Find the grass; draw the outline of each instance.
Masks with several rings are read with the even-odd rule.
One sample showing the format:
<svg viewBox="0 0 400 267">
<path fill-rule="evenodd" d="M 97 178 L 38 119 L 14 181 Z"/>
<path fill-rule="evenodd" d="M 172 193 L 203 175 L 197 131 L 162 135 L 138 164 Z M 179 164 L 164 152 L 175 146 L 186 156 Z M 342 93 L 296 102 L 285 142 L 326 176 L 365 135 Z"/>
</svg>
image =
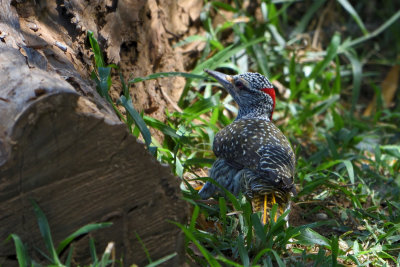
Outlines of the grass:
<svg viewBox="0 0 400 267">
<path fill-rule="evenodd" d="M 263 73 L 282 86 L 274 118 L 276 123 L 290 139 L 296 150 L 297 162 L 296 182 L 299 193 L 294 199 L 300 220 L 286 229 L 283 217 L 264 227 L 260 224 L 259 214 L 252 214 L 250 205 L 244 197 L 235 198 L 227 192 L 227 198 L 217 197 L 210 201 L 201 201 L 191 186 L 196 184 L 183 178 L 182 185 L 184 197 L 193 207 L 191 222 L 186 225 L 178 225 L 186 235 L 186 251 L 190 262 L 206 266 L 335 266 L 339 265 L 380 266 L 399 265 L 400 255 L 400 206 L 399 191 L 400 147 L 398 127 L 400 116 L 399 106 L 391 109 L 384 107 L 382 97 L 385 89 L 379 86 L 383 79 L 381 71 L 400 62 L 395 59 L 400 48 L 400 43 L 393 44 L 391 33 L 399 29 L 400 11 L 393 12 L 389 3 L 374 19 L 382 23 L 373 28 L 363 21 L 363 3 L 353 7 L 349 1 L 316 1 L 309 5 L 305 2 L 301 11 L 296 11 L 301 5 L 292 1 L 262 1 L 258 19 L 243 8 L 237 0 L 230 6 L 218 1 L 206 1 L 201 17 L 206 37 L 189 37 L 178 45 L 201 39 L 207 44 L 191 74 L 204 75 L 203 68 L 217 69 L 230 73 L 244 72 L 249 70 Z M 186 178 L 207 176 L 202 170 L 212 163 L 213 155 L 211 151 L 212 140 L 217 131 L 231 122 L 237 110 L 230 96 L 215 88 L 220 85 L 206 79 L 188 79 L 179 103 L 183 112 L 167 113 L 167 125 L 145 116 L 144 120 L 149 126 L 159 130 L 166 136 L 163 144 L 158 144 L 158 160 L 170 163 L 176 175 Z M 354 35 L 343 32 L 333 32 L 317 43 L 321 47 L 303 46 L 299 33 L 314 38 L 313 32 L 319 31 L 310 24 L 314 18 L 330 12 L 341 19 L 341 25 L 358 28 Z M 363 117 L 361 111 L 373 98 L 364 96 L 367 88 L 376 92 L 377 109 L 371 116 Z M 219 25 L 213 24 L 213 18 L 226 16 L 230 15 Z M 225 42 L 223 36 L 230 36 L 231 43 Z M 240 23 L 233 22 L 241 18 Z"/>
<path fill-rule="evenodd" d="M 37 203 L 33 199 L 31 202 L 37 219 L 39 228 L 48 254 L 38 249 L 38 251 L 49 264 L 47 265 L 65 267 L 71 266 L 71 261 L 74 248 L 72 241 L 79 237 L 95 230 L 101 229 L 112 225 L 112 223 L 103 223 L 89 224 L 79 229 L 60 242 L 56 249 L 54 245 L 49 224 L 45 215 Z M 44 266 L 32 259 L 28 252 L 28 247 L 25 245 L 17 234 L 11 234 L 8 240 L 12 239 L 15 245 L 17 258 L 19 265 L 23 267 L 34 266 Z M 102 267 L 111 264 L 115 259 L 110 260 L 110 255 L 113 248 L 113 243 L 111 243 L 107 246 L 111 248 L 106 250 L 100 260 L 94 257 L 91 266 Z M 96 256 L 96 253 L 93 240 L 91 240 L 91 254 Z"/>
<path fill-rule="evenodd" d="M 41 255 L 43 259 L 39 263 L 30 257 L 28 245 L 24 244 L 17 234 L 11 234 L 8 239 L 14 241 L 17 259 L 19 266 L 24 267 L 39 267 L 43 266 L 66 267 L 77 265 L 76 263 L 72 263 L 72 259 L 74 248 L 73 241 L 76 239 L 93 231 L 112 226 L 112 223 L 101 223 L 89 224 L 80 228 L 60 242 L 60 243 L 56 248 L 54 245 L 50 228 L 48 221 L 44 213 L 39 206 L 33 199 L 31 202 L 37 219 L 39 228 L 48 254 L 37 248 L 36 249 Z M 112 242 L 108 243 L 102 255 L 99 259 L 92 236 L 89 240 L 89 247 L 92 260 L 88 266 L 93 267 L 99 267 L 114 266 L 115 263 L 119 263 L 120 266 L 123 266 L 123 261 L 116 259 L 115 244 Z M 137 235 L 138 239 L 143 246 L 143 248 L 148 256 L 149 263 L 144 267 L 153 267 L 164 263 L 177 255 L 177 253 L 173 253 L 153 262 L 139 236 Z"/>
<path fill-rule="evenodd" d="M 203 36 L 190 36 L 175 46 L 200 40 L 206 43 L 191 73 L 157 73 L 127 81 L 120 75 L 123 90 L 121 98 L 114 104 L 109 96 L 112 69 L 117 70 L 117 66 L 105 64 L 98 43 L 89 32 L 89 37 L 95 56 L 96 67 L 92 75 L 99 93 L 109 101 L 132 134 L 143 139 L 148 149 L 159 161 L 169 163 L 174 173 L 181 178 L 183 198 L 190 203 L 193 210 L 191 220 L 186 224 L 174 223 L 184 232 L 187 261 L 203 266 L 400 266 L 400 134 L 398 128 L 400 124 L 400 106 L 388 107 L 384 102 L 385 88 L 380 85 L 388 68 L 400 63 L 398 59 L 400 48 L 400 12 L 393 2 L 378 3 L 382 6 L 372 15 L 368 15 L 366 1 L 355 5 L 346 0 L 332 1 L 263 1 L 253 13 L 242 6 L 240 1 L 234 0 L 231 5 L 218 1 L 205 1 L 200 18 L 205 32 Z M 237 109 L 230 96 L 219 89 L 219 85 L 205 77 L 203 68 L 216 69 L 229 73 L 256 71 L 268 76 L 278 88 L 278 100 L 274 117 L 275 123 L 289 138 L 296 152 L 297 163 L 296 184 L 299 194 L 293 198 L 296 220 L 287 229 L 282 216 L 263 227 L 260 222 L 260 214 L 253 214 L 249 203 L 243 196 L 235 197 L 226 191 L 226 198 L 218 197 L 202 202 L 193 187 L 200 180 L 207 181 L 205 168 L 210 167 L 214 159 L 211 148 L 215 133 L 232 121 Z M 179 75 L 188 79 L 178 104 L 183 112 L 166 112 L 166 123 L 139 113 L 133 106 L 128 84 Z M 149 128 L 156 129 L 165 135 L 162 144 L 151 137 Z M 376 109 L 369 116 L 363 116 L 362 111 L 372 101 L 376 101 Z M 19 252 L 18 260 L 27 254 L 16 236 L 12 236 Z M 215 25 L 214 20 L 217 16 L 222 23 Z M 118 104 L 126 111 L 120 112 Z M 270 215 L 274 218 L 275 207 Z M 370 5 L 379 5 L 375 0 Z"/>
<path fill-rule="evenodd" d="M 148 146 L 158 147 L 154 151 L 158 160 L 169 163 L 177 176 L 181 177 L 183 197 L 193 206 L 192 218 L 187 225 L 175 223 L 186 235 L 186 250 L 189 262 L 207 266 L 336 266 L 340 265 L 385 266 L 400 264 L 400 203 L 399 194 L 400 176 L 399 107 L 388 109 L 383 103 L 384 88 L 379 86 L 383 78 L 380 71 L 399 63 L 396 57 L 400 49 L 400 42 L 394 42 L 392 33 L 400 30 L 399 23 L 400 11 L 392 12 L 392 4 L 387 4 L 373 19 L 381 24 L 373 28 L 365 23 L 364 4 L 353 5 L 346 0 L 297 3 L 290 1 L 262 1 L 257 18 L 242 7 L 239 0 L 230 5 L 217 1 L 206 1 L 201 16 L 206 36 L 190 36 L 176 46 L 200 40 L 205 42 L 205 47 L 191 73 L 160 73 L 133 79 L 127 83 L 174 76 L 182 76 L 188 79 L 178 104 L 183 112 L 166 113 L 167 123 L 145 116 L 135 121 Z M 211 166 L 214 158 L 211 150 L 213 137 L 218 130 L 231 122 L 237 109 L 230 96 L 217 89 L 218 85 L 204 77 L 204 68 L 217 69 L 230 73 L 256 71 L 268 76 L 280 86 L 274 120 L 289 138 L 296 151 L 297 163 L 296 182 L 299 194 L 292 200 L 297 207 L 298 221 L 287 228 L 282 216 L 263 227 L 260 222 L 260 214 L 252 214 L 250 203 L 243 197 L 235 197 L 228 192 L 226 199 L 218 196 L 213 200 L 201 201 L 192 186 L 196 183 L 186 177 L 208 180 L 203 169 Z M 322 28 L 324 16 L 340 17 L 340 25 L 357 29 L 351 34 L 345 31 L 332 32 L 319 40 L 316 35 Z M 361 110 L 371 101 L 372 97 L 365 97 L 366 88 L 376 92 L 376 111 L 368 117 L 362 116 Z M 161 131 L 165 137 L 162 144 L 146 135 L 145 125 Z M 215 25 L 212 18 L 223 17 L 223 23 Z M 313 44 L 303 45 L 307 38 L 314 38 Z M 124 86 L 124 95 L 129 101 L 129 90 Z M 222 36 L 229 36 L 233 42 L 226 42 Z M 128 102 L 120 101 L 125 108 Z M 134 134 L 133 124 L 128 124 Z"/>
</svg>

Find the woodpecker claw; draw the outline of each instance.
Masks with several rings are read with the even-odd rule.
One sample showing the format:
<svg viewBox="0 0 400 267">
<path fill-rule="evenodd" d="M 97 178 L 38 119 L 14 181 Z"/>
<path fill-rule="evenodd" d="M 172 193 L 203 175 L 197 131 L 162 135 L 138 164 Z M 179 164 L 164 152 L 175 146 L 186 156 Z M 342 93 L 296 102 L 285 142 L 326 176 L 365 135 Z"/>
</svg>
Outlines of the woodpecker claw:
<svg viewBox="0 0 400 267">
<path fill-rule="evenodd" d="M 275 198 L 275 194 L 273 192 L 272 195 L 272 204 L 273 206 L 276 202 Z M 275 213 L 274 220 L 275 223 L 277 220 L 277 213 Z"/>
<path fill-rule="evenodd" d="M 200 185 L 193 188 L 193 189 L 197 191 L 200 191 L 203 187 L 205 185 Z"/>
<path fill-rule="evenodd" d="M 263 223 L 265 226 L 267 219 L 267 194 L 265 194 L 264 197 L 264 203 L 263 218 Z"/>
</svg>

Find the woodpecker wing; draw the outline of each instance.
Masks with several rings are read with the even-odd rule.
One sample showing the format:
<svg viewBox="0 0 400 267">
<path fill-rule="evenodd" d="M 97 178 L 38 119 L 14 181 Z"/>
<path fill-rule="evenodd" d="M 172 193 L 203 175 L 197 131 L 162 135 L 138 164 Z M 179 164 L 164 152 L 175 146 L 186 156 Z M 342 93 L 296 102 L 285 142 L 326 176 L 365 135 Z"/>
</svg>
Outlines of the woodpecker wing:
<svg viewBox="0 0 400 267">
<path fill-rule="evenodd" d="M 261 157 L 259 162 L 258 169 L 261 172 L 269 173 L 269 176 L 274 179 L 274 183 L 283 183 L 283 187 L 287 189 L 293 189 L 293 180 L 295 168 L 295 156 L 290 146 L 288 147 L 271 144 L 264 147 L 260 150 Z"/>
<path fill-rule="evenodd" d="M 237 169 L 249 169 L 253 171 L 254 175 L 259 178 L 253 179 L 259 184 L 264 184 L 274 185 L 287 188 L 292 187 L 295 165 L 295 157 L 292 149 L 287 139 L 283 134 L 272 122 L 261 119 L 241 119 L 236 121 L 219 131 L 215 137 L 213 145 L 214 152 L 217 157 L 225 159 L 229 165 Z"/>
</svg>

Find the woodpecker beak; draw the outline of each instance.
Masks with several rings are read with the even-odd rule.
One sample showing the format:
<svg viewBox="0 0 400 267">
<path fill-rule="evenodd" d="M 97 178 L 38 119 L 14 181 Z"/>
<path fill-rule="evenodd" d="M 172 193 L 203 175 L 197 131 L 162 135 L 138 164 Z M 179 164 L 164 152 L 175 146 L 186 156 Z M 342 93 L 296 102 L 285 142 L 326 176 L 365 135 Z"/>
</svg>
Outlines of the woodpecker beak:
<svg viewBox="0 0 400 267">
<path fill-rule="evenodd" d="M 234 83 L 232 76 L 216 71 L 205 69 L 204 71 L 211 76 L 217 80 L 233 97 L 236 93 L 235 92 L 235 88 L 233 85 L 233 81 Z"/>
</svg>

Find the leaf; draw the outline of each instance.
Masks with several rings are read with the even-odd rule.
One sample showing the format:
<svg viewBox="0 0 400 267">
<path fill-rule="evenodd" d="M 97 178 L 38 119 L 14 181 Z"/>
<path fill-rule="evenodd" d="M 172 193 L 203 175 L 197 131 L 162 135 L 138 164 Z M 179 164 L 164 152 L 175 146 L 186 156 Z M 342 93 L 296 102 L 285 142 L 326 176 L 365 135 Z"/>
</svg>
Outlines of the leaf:
<svg viewBox="0 0 400 267">
<path fill-rule="evenodd" d="M 33 206 L 35 214 L 37 218 L 39 229 L 44 240 L 47 250 L 50 252 L 52 263 L 58 265 L 62 265 L 58 257 L 58 255 L 54 246 L 51 234 L 49 225 L 47 219 L 45 215 L 36 202 L 32 199 L 31 198 L 31 202 Z"/>
<path fill-rule="evenodd" d="M 312 2 L 314 3 L 309 7 L 308 6 L 306 14 L 302 17 L 300 21 L 296 27 L 290 34 L 291 38 L 293 38 L 297 36 L 298 34 L 303 33 L 308 25 L 309 21 L 314 17 L 314 15 L 317 11 L 325 2 L 325 0 L 317 0 Z"/>
<path fill-rule="evenodd" d="M 30 267 L 31 265 L 31 260 L 28 254 L 27 250 L 25 246 L 22 242 L 18 235 L 14 234 L 11 234 L 8 238 L 7 240 L 13 239 L 17 255 L 17 258 L 19 266 L 24 267 Z"/>
<path fill-rule="evenodd" d="M 94 265 L 98 262 L 97 253 L 96 251 L 94 239 L 91 237 L 90 236 L 89 243 L 89 247 L 90 253 L 92 260 L 93 265 Z"/>
<path fill-rule="evenodd" d="M 99 88 L 99 92 L 101 96 L 107 98 L 107 100 L 110 100 L 106 97 L 108 96 L 108 92 L 110 87 L 109 80 L 111 72 L 111 68 L 109 67 L 100 67 L 98 68 L 99 78 L 99 85 L 98 83 Z"/>
<path fill-rule="evenodd" d="M 351 114 L 352 116 L 354 112 L 359 98 L 361 85 L 362 75 L 362 65 L 355 52 L 354 50 L 343 52 L 350 61 L 352 67 L 353 75 L 353 84 L 351 110 Z"/>
<path fill-rule="evenodd" d="M 57 248 L 57 254 L 61 253 L 65 247 L 69 245 L 74 239 L 81 235 L 83 235 L 95 230 L 104 228 L 108 227 L 112 225 L 112 223 L 98 223 L 94 224 L 89 224 L 85 226 L 82 227 L 70 235 L 62 241 L 60 243 Z"/>
<path fill-rule="evenodd" d="M 356 11 L 350 3 L 346 0 L 338 0 L 338 1 L 347 12 L 351 15 L 358 25 L 362 31 L 365 36 L 366 34 L 367 36 L 368 32 L 365 26 L 360 17 Z"/>
<path fill-rule="evenodd" d="M 210 254 L 207 249 L 204 248 L 199 242 L 192 232 L 184 226 L 176 222 L 170 222 L 178 226 L 193 243 L 199 250 L 205 258 L 210 265 L 210 266 L 221 267 L 221 266 L 216 260 L 213 255 Z"/>
<path fill-rule="evenodd" d="M 230 58 L 232 56 L 238 52 L 244 49 L 253 45 L 261 42 L 265 40 L 265 37 L 261 37 L 240 45 L 236 47 L 230 46 L 227 47 L 223 50 L 219 52 L 212 57 L 196 66 L 192 73 L 195 74 L 203 73 L 203 70 L 207 68 L 208 69 L 214 69 L 218 67 L 218 65 L 224 62 Z"/>
<path fill-rule="evenodd" d="M 239 235 L 237 238 L 237 244 L 240 257 L 244 266 L 245 267 L 249 266 L 250 264 L 249 256 L 244 244 L 244 240 L 242 235 Z"/>
<path fill-rule="evenodd" d="M 341 39 L 339 34 L 337 33 L 336 32 L 334 36 L 333 36 L 329 46 L 328 47 L 326 53 L 326 55 L 323 60 L 316 65 L 311 73 L 309 77 L 310 80 L 314 79 L 321 74 L 321 73 L 330 63 L 336 56 L 337 54 L 338 48 L 340 44 Z"/>
<path fill-rule="evenodd" d="M 261 42 L 265 40 L 265 37 L 260 37 L 248 42 L 238 46 L 237 47 L 229 46 L 224 49 L 220 51 L 210 58 L 199 64 L 193 69 L 192 74 L 199 74 L 203 73 L 203 70 L 207 68 L 210 69 L 214 69 L 216 68 L 238 52 L 248 47 Z M 182 106 L 184 100 L 189 90 L 188 82 L 183 91 L 179 100 L 178 105 Z"/>
<path fill-rule="evenodd" d="M 226 202 L 224 197 L 219 197 L 219 205 L 220 213 L 220 217 L 222 221 L 222 225 L 225 226 L 226 226 L 226 221 L 227 207 Z"/>
<path fill-rule="evenodd" d="M 109 242 L 102 256 L 99 263 L 99 267 L 105 267 L 111 263 L 112 261 L 109 260 L 110 256 L 112 256 L 112 258 L 115 258 L 115 245 L 113 242 Z"/>
<path fill-rule="evenodd" d="M 173 44 L 173 48 L 174 48 L 185 45 L 189 43 L 191 43 L 197 41 L 207 41 L 207 38 L 205 36 L 197 35 L 192 35 L 187 37 L 181 41 L 180 41 L 174 45 Z"/>
<path fill-rule="evenodd" d="M 170 77 L 181 77 L 193 79 L 206 79 L 206 77 L 204 76 L 190 73 L 182 72 L 161 72 L 159 73 L 154 73 L 144 77 L 138 77 L 128 81 L 129 84 L 134 83 L 141 82 L 154 79 Z"/>
<path fill-rule="evenodd" d="M 297 239 L 298 243 L 305 245 L 322 245 L 327 247 L 330 248 L 330 240 L 322 236 L 313 230 L 309 228 L 305 228 L 307 229 L 302 230 L 299 236 L 297 236 Z"/>
<path fill-rule="evenodd" d="M 143 119 L 140 115 L 134 108 L 131 99 L 127 99 L 124 95 L 120 97 L 120 100 L 122 104 L 126 110 L 132 117 L 140 131 L 145 141 L 147 147 L 150 148 L 151 140 L 151 134 L 145 123 Z"/>
<path fill-rule="evenodd" d="M 242 267 L 244 266 L 240 264 L 226 258 L 220 255 L 217 255 L 216 259 L 220 260 L 222 262 L 227 264 L 228 265 L 224 265 L 227 266 Z M 254 267 L 259 267 L 259 265 L 251 265 Z"/>
<path fill-rule="evenodd" d="M 176 155 L 174 159 L 175 163 L 175 172 L 177 176 L 181 178 L 183 177 L 183 173 L 184 169 L 180 160 Z"/>
<path fill-rule="evenodd" d="M 105 65 L 101 51 L 101 50 L 97 41 L 95 37 L 94 36 L 92 31 L 88 31 L 87 35 L 92 49 L 94 54 L 96 67 L 104 67 Z"/>
<path fill-rule="evenodd" d="M 234 13 L 237 13 L 238 11 L 238 9 L 234 8 L 232 5 L 225 3 L 221 1 L 212 1 L 211 4 L 215 7 L 217 7 L 225 10 L 230 11 Z"/>
<path fill-rule="evenodd" d="M 136 231 L 135 230 L 135 234 L 136 238 L 139 242 L 142 248 L 146 255 L 147 259 L 151 264 L 152 260 L 149 252 L 146 246 Z"/>
<path fill-rule="evenodd" d="M 67 267 L 71 266 L 72 257 L 74 249 L 74 248 L 72 244 L 67 255 L 66 261 L 65 262 L 65 266 Z"/>
<path fill-rule="evenodd" d="M 190 121 L 198 117 L 199 115 L 204 113 L 210 110 L 216 106 L 217 104 L 214 100 L 213 98 L 208 98 L 206 99 L 202 99 L 196 102 L 192 105 L 184 109 L 183 112 L 185 115 L 186 121 Z"/>
<path fill-rule="evenodd" d="M 343 53 L 353 46 L 357 45 L 380 34 L 400 18 L 400 9 L 383 24 L 378 28 L 369 34 L 366 35 L 358 38 L 352 41 L 344 42 L 339 49 L 340 53 Z"/>
<path fill-rule="evenodd" d="M 271 33 L 271 34 L 280 47 L 284 47 L 286 43 L 285 39 L 281 36 L 278 30 L 275 25 L 271 24 L 268 24 L 268 28 Z"/>
<path fill-rule="evenodd" d="M 277 262 L 279 267 L 284 267 L 286 266 L 278 254 L 275 250 L 272 250 L 273 256 L 274 254 L 275 259 Z"/>
<path fill-rule="evenodd" d="M 187 159 L 184 163 L 185 166 L 195 165 L 198 166 L 209 166 L 213 164 L 215 160 L 216 159 L 206 158 L 190 158 L 192 159 Z"/>
<path fill-rule="evenodd" d="M 161 258 L 161 259 L 155 261 L 145 266 L 146 267 L 154 267 L 159 265 L 171 259 L 176 256 L 177 256 L 177 253 L 175 252 L 171 254 Z"/>
<path fill-rule="evenodd" d="M 193 232 L 195 229 L 197 219 L 199 215 L 199 210 L 200 210 L 198 205 L 194 205 L 194 209 L 192 215 L 189 227 L 189 230 Z"/>
<path fill-rule="evenodd" d="M 261 258 L 263 255 L 269 252 L 272 252 L 272 249 L 268 248 L 264 248 L 266 249 L 263 249 L 259 252 L 258 253 L 254 258 L 253 261 L 253 263 L 257 263 Z"/>
<path fill-rule="evenodd" d="M 354 175 L 354 171 L 353 166 L 350 160 L 344 160 L 343 162 L 347 170 L 351 184 L 354 184 L 355 182 Z"/>
<path fill-rule="evenodd" d="M 331 243 L 332 259 L 332 267 L 336 267 L 337 265 L 337 260 L 339 248 L 339 244 L 338 239 L 335 235 L 334 237 L 332 237 Z"/>
</svg>

